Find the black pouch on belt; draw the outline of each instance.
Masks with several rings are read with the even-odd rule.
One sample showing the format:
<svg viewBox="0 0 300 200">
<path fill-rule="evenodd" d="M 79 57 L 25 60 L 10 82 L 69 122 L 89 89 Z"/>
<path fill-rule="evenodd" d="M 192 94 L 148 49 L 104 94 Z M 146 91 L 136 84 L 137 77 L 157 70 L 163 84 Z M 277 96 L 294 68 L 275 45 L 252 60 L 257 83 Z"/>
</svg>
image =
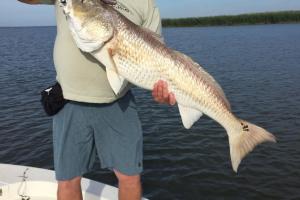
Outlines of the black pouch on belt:
<svg viewBox="0 0 300 200">
<path fill-rule="evenodd" d="M 58 113 L 64 106 L 68 101 L 69 100 L 64 99 L 62 89 L 59 83 L 57 82 L 56 84 L 47 88 L 41 92 L 41 102 L 43 107 L 45 111 L 48 116 L 52 116 Z"/>
</svg>

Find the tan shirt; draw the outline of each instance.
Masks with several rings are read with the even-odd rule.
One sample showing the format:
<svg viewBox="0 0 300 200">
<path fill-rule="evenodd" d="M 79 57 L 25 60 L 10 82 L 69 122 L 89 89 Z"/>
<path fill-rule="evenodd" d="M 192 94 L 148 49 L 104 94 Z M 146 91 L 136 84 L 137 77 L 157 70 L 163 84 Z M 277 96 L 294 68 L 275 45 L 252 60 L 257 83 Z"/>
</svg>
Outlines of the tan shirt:
<svg viewBox="0 0 300 200">
<path fill-rule="evenodd" d="M 114 101 L 120 96 L 116 96 L 110 86 L 106 76 L 105 68 L 98 61 L 88 54 L 80 51 L 76 45 L 69 31 L 67 23 L 62 11 L 57 0 L 56 5 L 57 31 L 57 35 L 54 48 L 54 62 L 57 74 L 57 80 L 62 86 L 64 97 L 67 99 L 75 101 L 93 103 L 109 103 Z M 118 4 L 114 7 L 130 20 L 136 24 L 147 28 L 161 35 L 161 21 L 159 11 L 155 5 L 154 0 L 118 0 Z"/>
</svg>

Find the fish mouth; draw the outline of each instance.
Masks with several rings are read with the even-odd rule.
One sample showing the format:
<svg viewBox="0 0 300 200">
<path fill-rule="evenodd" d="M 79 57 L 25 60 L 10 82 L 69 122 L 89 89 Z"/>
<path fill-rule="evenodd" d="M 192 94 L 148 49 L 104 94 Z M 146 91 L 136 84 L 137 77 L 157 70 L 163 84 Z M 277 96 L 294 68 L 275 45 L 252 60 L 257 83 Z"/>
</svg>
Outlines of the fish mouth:
<svg viewBox="0 0 300 200">
<path fill-rule="evenodd" d="M 67 2 L 67 0 L 60 0 L 60 6 L 66 6 Z"/>
<path fill-rule="evenodd" d="M 69 7 L 68 4 L 68 0 L 59 0 L 59 5 L 62 9 L 63 11 L 63 13 L 67 18 L 70 14 L 70 12 L 68 8 Z"/>
<path fill-rule="evenodd" d="M 67 17 L 65 18 L 69 18 L 70 12 L 65 10 L 64 8 L 63 10 L 63 14 Z"/>
<path fill-rule="evenodd" d="M 66 20 L 70 23 L 69 25 L 78 32 L 81 32 L 83 28 L 83 27 L 78 28 L 78 26 L 75 26 L 74 19 L 72 16 L 71 8 L 72 6 L 72 1 L 70 0 L 59 0 L 59 5 L 62 9 L 62 11 L 65 16 Z"/>
</svg>

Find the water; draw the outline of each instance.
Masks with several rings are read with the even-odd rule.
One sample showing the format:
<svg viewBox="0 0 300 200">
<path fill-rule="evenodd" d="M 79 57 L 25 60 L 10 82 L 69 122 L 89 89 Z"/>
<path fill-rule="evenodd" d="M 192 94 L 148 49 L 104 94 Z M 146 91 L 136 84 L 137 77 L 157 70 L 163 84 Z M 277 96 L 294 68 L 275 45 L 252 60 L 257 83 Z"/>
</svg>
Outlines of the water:
<svg viewBox="0 0 300 200">
<path fill-rule="evenodd" d="M 233 112 L 240 117 L 262 126 L 277 136 L 278 144 L 261 144 L 243 161 L 237 175 L 231 170 L 228 142 L 224 129 L 207 117 L 203 117 L 189 130 L 185 130 L 182 126 L 177 108 L 154 103 L 149 92 L 134 88 L 144 132 L 144 170 L 143 179 L 144 195 L 149 198 L 162 200 L 175 199 L 193 200 L 202 199 L 300 199 L 300 56 L 300 24 L 287 25 L 245 26 L 201 28 L 170 28 L 164 30 L 165 39 L 168 45 L 191 56 L 219 81 L 232 104 Z M 0 162 L 25 165 L 53 169 L 51 118 L 45 116 L 39 102 L 39 91 L 54 82 L 55 76 L 52 59 L 52 49 L 56 31 L 53 26 L 43 28 L 0 28 Z M 116 186 L 117 181 L 109 170 L 91 172 L 87 177 Z"/>
</svg>

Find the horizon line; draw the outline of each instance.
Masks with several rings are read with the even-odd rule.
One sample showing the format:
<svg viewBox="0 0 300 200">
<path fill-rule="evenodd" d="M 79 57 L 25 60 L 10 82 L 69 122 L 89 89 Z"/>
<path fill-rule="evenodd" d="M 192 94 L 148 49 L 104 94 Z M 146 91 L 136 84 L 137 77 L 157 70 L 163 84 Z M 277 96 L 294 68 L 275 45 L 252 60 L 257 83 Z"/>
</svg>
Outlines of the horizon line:
<svg viewBox="0 0 300 200">
<path fill-rule="evenodd" d="M 284 10 L 282 11 L 274 11 L 256 12 L 245 13 L 235 14 L 230 14 L 226 15 L 226 14 L 219 15 L 203 16 L 187 17 L 183 17 L 175 18 L 177 17 L 171 18 L 163 18 L 160 20 L 171 20 L 188 19 L 199 18 L 214 17 L 231 16 L 249 15 L 259 14 L 268 13 L 275 13 L 292 12 L 300 12 L 300 10 Z M 23 25 L 14 25 L 10 26 L 0 26 L 0 28 L 24 28 L 45 27 L 56 27 L 57 25 Z"/>
</svg>

